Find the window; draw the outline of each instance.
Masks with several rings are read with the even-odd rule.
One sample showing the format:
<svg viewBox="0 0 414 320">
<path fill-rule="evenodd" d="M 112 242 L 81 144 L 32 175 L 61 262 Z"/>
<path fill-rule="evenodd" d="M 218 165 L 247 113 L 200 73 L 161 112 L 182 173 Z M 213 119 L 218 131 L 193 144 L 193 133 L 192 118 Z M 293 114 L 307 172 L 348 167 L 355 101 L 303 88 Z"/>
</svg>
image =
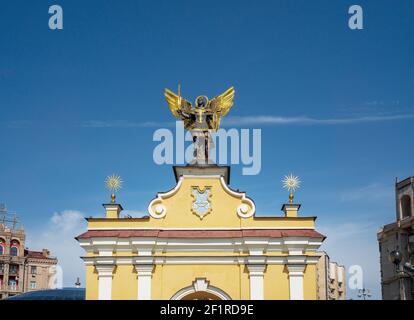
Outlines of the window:
<svg viewBox="0 0 414 320">
<path fill-rule="evenodd" d="M 36 282 L 35 281 L 31 281 L 30 284 L 30 289 L 36 289 Z"/>
<path fill-rule="evenodd" d="M 12 273 L 18 273 L 18 265 L 10 265 L 9 268 L 9 272 Z"/>
<path fill-rule="evenodd" d="M 10 250 L 10 255 L 13 256 L 18 256 L 19 252 L 19 248 L 20 244 L 19 241 L 15 240 L 13 240 L 11 241 Z"/>
<path fill-rule="evenodd" d="M 402 214 L 402 218 L 406 218 L 411 216 L 412 215 L 411 210 L 411 200 L 410 196 L 406 195 L 404 195 L 401 199 L 401 206 Z"/>
<path fill-rule="evenodd" d="M 18 248 L 16 246 L 12 246 L 10 250 L 10 255 L 13 256 L 18 256 Z"/>
<path fill-rule="evenodd" d="M 11 290 L 16 290 L 17 288 L 17 281 L 14 279 L 9 279 L 8 283 L 10 291 Z"/>
<path fill-rule="evenodd" d="M 31 274 L 37 274 L 37 267 L 35 266 L 31 266 Z"/>
<path fill-rule="evenodd" d="M 0 255 L 4 255 L 5 253 L 5 240 L 1 238 L 0 239 Z"/>
</svg>

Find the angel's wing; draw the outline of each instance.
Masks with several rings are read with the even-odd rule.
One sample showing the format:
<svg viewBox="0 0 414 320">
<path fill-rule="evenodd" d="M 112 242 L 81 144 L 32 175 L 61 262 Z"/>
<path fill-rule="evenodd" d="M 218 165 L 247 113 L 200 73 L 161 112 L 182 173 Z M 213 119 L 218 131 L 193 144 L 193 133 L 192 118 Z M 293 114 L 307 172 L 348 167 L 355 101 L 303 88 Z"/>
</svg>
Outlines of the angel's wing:
<svg viewBox="0 0 414 320">
<path fill-rule="evenodd" d="M 222 94 L 212 99 L 209 103 L 209 110 L 213 115 L 213 116 L 210 122 L 210 127 L 214 130 L 218 130 L 219 126 L 220 126 L 221 118 L 227 114 L 230 110 L 233 105 L 234 95 L 235 97 L 235 92 L 234 87 L 231 87 Z"/>
<path fill-rule="evenodd" d="M 217 113 L 219 117 L 222 117 L 226 115 L 229 111 L 233 105 L 234 95 L 235 97 L 235 91 L 234 87 L 231 87 L 222 94 L 214 98 L 210 101 L 209 106 L 212 112 Z"/>
<path fill-rule="evenodd" d="M 182 113 L 187 113 L 191 110 L 192 106 L 190 102 L 166 88 L 165 91 L 165 97 L 168 104 L 169 108 L 174 116 L 179 119 L 183 119 L 183 117 Z"/>
</svg>

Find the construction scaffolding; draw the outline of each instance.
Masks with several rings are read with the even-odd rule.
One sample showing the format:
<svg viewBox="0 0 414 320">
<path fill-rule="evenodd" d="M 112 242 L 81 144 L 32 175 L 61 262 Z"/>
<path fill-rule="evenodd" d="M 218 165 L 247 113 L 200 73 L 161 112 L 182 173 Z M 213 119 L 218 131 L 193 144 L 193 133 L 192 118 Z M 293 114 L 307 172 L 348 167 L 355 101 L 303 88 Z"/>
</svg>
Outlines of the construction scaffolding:
<svg viewBox="0 0 414 320">
<path fill-rule="evenodd" d="M 17 230 L 19 227 L 19 221 L 18 221 L 16 213 L 12 213 L 8 212 L 6 205 L 4 203 L 0 203 L 0 225 L 2 225 L 12 230 Z"/>
</svg>

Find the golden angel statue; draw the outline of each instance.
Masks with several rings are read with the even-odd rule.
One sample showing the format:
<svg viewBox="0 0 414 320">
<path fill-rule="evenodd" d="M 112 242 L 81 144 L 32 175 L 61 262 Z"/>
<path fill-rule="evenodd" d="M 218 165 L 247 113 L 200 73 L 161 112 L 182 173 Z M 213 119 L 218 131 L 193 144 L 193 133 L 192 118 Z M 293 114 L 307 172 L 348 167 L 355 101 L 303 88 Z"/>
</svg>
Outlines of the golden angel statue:
<svg viewBox="0 0 414 320">
<path fill-rule="evenodd" d="M 210 100 L 205 96 L 197 96 L 194 107 L 191 102 L 181 97 L 179 85 L 177 94 L 168 89 L 165 89 L 165 97 L 169 107 L 173 115 L 184 122 L 184 127 L 191 132 L 193 138 L 195 163 L 200 164 L 210 164 L 209 151 L 213 146 L 210 130 L 214 132 L 218 130 L 220 124 L 221 118 L 225 116 L 230 110 L 233 104 L 235 93 L 234 87 L 231 87 L 222 94 Z"/>
</svg>

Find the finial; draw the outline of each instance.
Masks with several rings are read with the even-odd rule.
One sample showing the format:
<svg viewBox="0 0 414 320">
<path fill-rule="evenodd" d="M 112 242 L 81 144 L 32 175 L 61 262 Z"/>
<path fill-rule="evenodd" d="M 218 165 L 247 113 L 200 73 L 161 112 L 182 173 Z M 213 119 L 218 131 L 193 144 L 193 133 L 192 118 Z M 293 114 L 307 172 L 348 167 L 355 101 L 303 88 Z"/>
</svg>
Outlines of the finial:
<svg viewBox="0 0 414 320">
<path fill-rule="evenodd" d="M 289 175 L 284 177 L 283 181 L 282 179 L 283 187 L 286 189 L 290 192 L 289 195 L 289 203 L 291 203 L 292 205 L 294 198 L 294 191 L 300 187 L 300 185 L 301 181 L 300 181 L 299 177 L 295 176 L 292 174 Z"/>
<path fill-rule="evenodd" d="M 111 197 L 111 203 L 116 203 L 116 192 L 120 189 L 122 188 L 122 184 L 123 182 L 120 176 L 118 175 L 113 174 L 113 175 L 107 177 L 105 181 L 106 187 L 112 192 Z"/>
</svg>

